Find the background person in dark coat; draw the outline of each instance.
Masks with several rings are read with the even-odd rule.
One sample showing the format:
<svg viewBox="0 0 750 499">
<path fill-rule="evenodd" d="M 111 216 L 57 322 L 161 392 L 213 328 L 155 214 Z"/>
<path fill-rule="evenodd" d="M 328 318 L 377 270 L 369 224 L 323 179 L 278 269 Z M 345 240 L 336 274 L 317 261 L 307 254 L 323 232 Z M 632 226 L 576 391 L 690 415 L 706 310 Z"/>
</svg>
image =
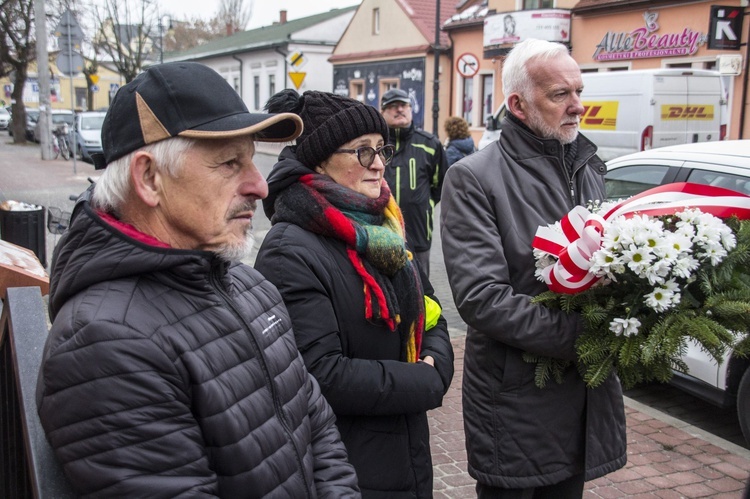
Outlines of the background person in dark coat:
<svg viewBox="0 0 750 499">
<path fill-rule="evenodd" d="M 426 411 L 440 406 L 453 376 L 453 354 L 446 325 L 427 279 L 420 275 L 404 240 L 403 218 L 382 176 L 394 149 L 386 143 L 388 128 L 377 109 L 349 98 L 311 90 L 300 96 L 290 89 L 273 96 L 266 107 L 272 112 L 289 111 L 300 114 L 305 126 L 296 146 L 285 148 L 269 177 L 270 194 L 263 206 L 273 225 L 265 237 L 256 260 L 256 268 L 279 288 L 291 315 L 300 351 L 336 414 L 339 430 L 357 474 L 364 498 L 432 498 L 432 467 Z"/>
<path fill-rule="evenodd" d="M 446 119 L 444 127 L 449 139 L 445 149 L 447 161 L 449 166 L 466 156 L 477 151 L 475 145 L 470 133 L 468 122 L 463 118 L 459 116 L 454 116 Z"/>
<path fill-rule="evenodd" d="M 180 62 L 153 66 L 119 90 L 111 104 L 102 131 L 104 156 L 96 165 L 108 167 L 94 188 L 91 203 L 85 200 L 55 250 L 51 275 L 50 313 L 53 323 L 45 348 L 38 389 L 38 409 L 44 430 L 73 487 L 84 497 L 172 498 L 177 497 L 266 497 L 321 498 L 360 497 L 353 467 L 348 463 L 333 414 L 295 346 L 291 323 L 278 291 L 253 268 L 234 262 L 252 249 L 251 224 L 257 200 L 267 195 L 267 184 L 253 162 L 254 140 L 291 141 L 301 132 L 301 122 L 296 115 L 250 114 L 237 94 L 216 71 L 200 64 Z"/>
<path fill-rule="evenodd" d="M 403 214 L 406 226 L 406 238 L 425 274 L 429 277 L 429 257 L 432 240 L 434 207 L 440 202 L 444 176 L 448 166 L 442 145 L 436 136 L 426 131 L 416 129 L 413 122 L 411 100 L 407 92 L 401 89 L 391 89 L 383 94 L 381 101 L 381 112 L 389 128 L 389 143 L 395 147 L 395 155 L 385 171 L 385 178 L 395 199 Z"/>
<path fill-rule="evenodd" d="M 530 299 L 548 288 L 535 277 L 535 262 L 531 244 L 538 226 L 557 222 L 575 206 L 604 197 L 605 164 L 596 156 L 596 146 L 577 131 L 583 108 L 580 97 L 583 85 L 578 65 L 562 44 L 530 39 L 518 44 L 503 62 L 503 90 L 511 115 L 505 118 L 499 141 L 452 165 L 447 173 L 441 215 L 441 236 L 449 281 L 457 308 L 467 326 L 462 395 L 469 474 L 476 479 L 479 498 L 581 498 L 585 482 L 623 467 L 627 459 L 624 409 L 620 384 L 614 372 L 599 388 L 589 390 L 574 365 L 565 372 L 562 383 L 550 379 L 541 390 L 534 383 L 536 363 L 523 362 L 523 352 L 575 361 L 575 342 L 584 327 L 580 316 L 530 303 Z"/>
</svg>

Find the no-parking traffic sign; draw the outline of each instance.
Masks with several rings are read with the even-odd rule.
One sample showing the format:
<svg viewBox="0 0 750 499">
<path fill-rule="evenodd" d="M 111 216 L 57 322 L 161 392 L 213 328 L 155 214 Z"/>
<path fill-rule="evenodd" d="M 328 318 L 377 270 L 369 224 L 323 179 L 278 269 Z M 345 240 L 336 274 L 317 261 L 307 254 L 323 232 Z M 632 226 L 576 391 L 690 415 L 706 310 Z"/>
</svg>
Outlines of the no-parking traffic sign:
<svg viewBox="0 0 750 499">
<path fill-rule="evenodd" d="M 479 63 L 478 58 L 474 55 L 470 53 L 465 53 L 459 56 L 456 63 L 458 72 L 465 78 L 471 78 L 476 75 L 479 69 Z"/>
</svg>

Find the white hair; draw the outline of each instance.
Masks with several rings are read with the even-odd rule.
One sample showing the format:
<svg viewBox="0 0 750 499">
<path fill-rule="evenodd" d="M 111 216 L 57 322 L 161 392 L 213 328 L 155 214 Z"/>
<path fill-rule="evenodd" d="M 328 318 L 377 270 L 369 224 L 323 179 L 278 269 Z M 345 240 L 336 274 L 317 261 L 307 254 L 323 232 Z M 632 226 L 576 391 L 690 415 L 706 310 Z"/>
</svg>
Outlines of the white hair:
<svg viewBox="0 0 750 499">
<path fill-rule="evenodd" d="M 564 55 L 569 56 L 568 48 L 564 44 L 536 39 L 527 39 L 513 48 L 503 62 L 502 77 L 503 93 L 506 99 L 506 107 L 509 94 L 517 93 L 527 99 L 533 85 L 528 73 L 528 63 L 533 59 L 547 60 Z"/>
<path fill-rule="evenodd" d="M 181 168 L 184 155 L 196 144 L 196 140 L 179 137 L 175 137 L 144 146 L 108 164 L 104 172 L 97 182 L 91 199 L 92 207 L 107 212 L 119 214 L 121 208 L 132 188 L 130 181 L 130 166 L 132 158 L 137 152 L 144 151 L 152 154 L 158 171 L 166 172 L 170 177 L 177 177 Z"/>
</svg>

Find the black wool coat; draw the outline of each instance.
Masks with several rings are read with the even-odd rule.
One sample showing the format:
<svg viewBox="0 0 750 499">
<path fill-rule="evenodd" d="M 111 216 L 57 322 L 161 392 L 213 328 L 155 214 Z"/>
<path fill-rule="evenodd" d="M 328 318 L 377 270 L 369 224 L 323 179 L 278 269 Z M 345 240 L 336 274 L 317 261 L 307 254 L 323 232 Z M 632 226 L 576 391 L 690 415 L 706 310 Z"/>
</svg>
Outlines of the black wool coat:
<svg viewBox="0 0 750 499">
<path fill-rule="evenodd" d="M 356 469 L 363 498 L 428 498 L 432 496 L 432 467 L 426 411 L 440 406 L 453 376 L 453 353 L 445 321 L 441 316 L 438 325 L 424 334 L 421 357 L 432 355 L 435 360 L 435 368 L 426 364 L 401 362 L 404 330 L 391 331 L 383 324 L 366 321 L 364 314 L 363 283 L 347 256 L 344 242 L 315 234 L 290 223 L 275 223 L 265 237 L 255 263 L 256 268 L 278 287 L 289 310 L 298 346 L 311 373 L 317 378 L 323 393 L 335 412 L 338 426 L 352 463 Z M 264 204 L 267 215 L 272 216 L 274 199 L 282 189 L 301 174 L 312 173 L 286 152 L 269 177 L 270 195 Z M 432 294 L 431 285 L 423 278 L 425 293 Z"/>
</svg>

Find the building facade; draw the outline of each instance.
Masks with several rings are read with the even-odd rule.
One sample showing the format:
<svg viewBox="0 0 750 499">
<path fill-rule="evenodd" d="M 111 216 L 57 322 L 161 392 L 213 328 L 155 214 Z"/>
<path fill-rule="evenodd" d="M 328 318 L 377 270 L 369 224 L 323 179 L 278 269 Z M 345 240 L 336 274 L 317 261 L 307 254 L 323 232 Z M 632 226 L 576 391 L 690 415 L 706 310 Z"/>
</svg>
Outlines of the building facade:
<svg viewBox="0 0 750 499">
<path fill-rule="evenodd" d="M 503 57 L 515 44 L 527 38 L 542 38 L 566 44 L 583 71 L 611 71 L 664 68 L 708 69 L 722 72 L 729 115 L 727 122 L 727 139 L 750 138 L 750 119 L 747 115 L 747 45 L 750 22 L 741 20 L 748 11 L 747 0 L 724 0 L 719 7 L 712 1 L 694 0 L 465 0 L 459 6 L 460 11 L 445 23 L 442 29 L 450 35 L 457 64 L 453 67 L 453 114 L 464 116 L 472 126 L 472 133 L 477 142 L 484 129 L 485 121 L 503 102 L 501 75 Z M 468 70 L 460 65 L 462 53 L 468 62 L 477 61 L 476 69 Z"/>
<path fill-rule="evenodd" d="M 381 96 L 390 88 L 400 88 L 408 92 L 411 98 L 414 125 L 419 128 L 441 135 L 443 121 L 451 115 L 452 59 L 451 45 L 447 33 L 440 31 L 436 40 L 436 28 L 456 12 L 455 2 L 448 0 L 441 1 L 440 12 L 436 20 L 436 2 L 432 0 L 363 0 L 329 60 L 333 65 L 334 92 L 357 99 L 378 108 Z"/>
<path fill-rule="evenodd" d="M 335 46 L 354 14 L 356 7 L 347 7 L 287 22 L 287 11 L 281 10 L 279 22 L 272 25 L 237 33 L 182 52 L 164 54 L 164 62 L 179 61 L 195 61 L 209 66 L 225 78 L 240 95 L 251 112 L 260 112 L 272 94 L 286 88 L 293 88 L 301 93 L 307 90 L 333 91 L 332 65 L 328 60 Z"/>
</svg>

